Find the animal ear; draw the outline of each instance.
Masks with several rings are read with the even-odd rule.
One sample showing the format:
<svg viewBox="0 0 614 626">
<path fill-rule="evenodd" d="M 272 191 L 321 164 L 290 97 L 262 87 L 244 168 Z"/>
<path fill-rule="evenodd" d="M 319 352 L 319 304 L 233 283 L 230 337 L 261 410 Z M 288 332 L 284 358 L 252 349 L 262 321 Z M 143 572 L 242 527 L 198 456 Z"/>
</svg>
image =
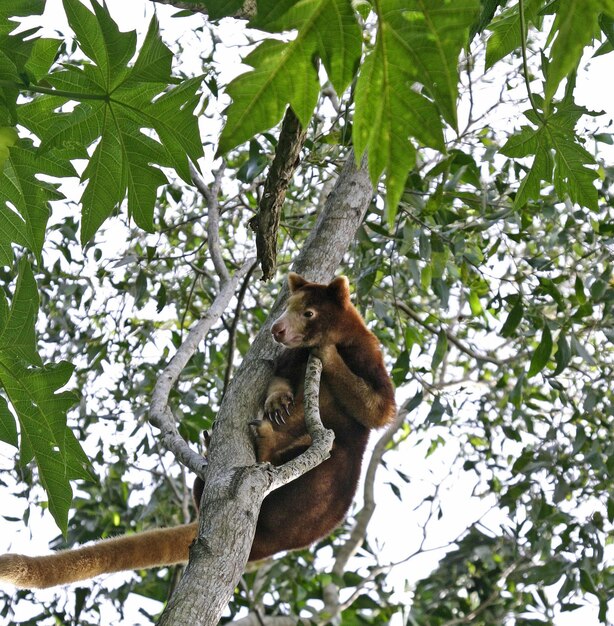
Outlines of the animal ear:
<svg viewBox="0 0 614 626">
<path fill-rule="evenodd" d="M 299 289 L 309 282 L 299 275 L 291 271 L 288 275 L 288 285 L 291 293 L 292 293 Z"/>
<path fill-rule="evenodd" d="M 349 302 L 350 298 L 349 282 L 346 276 L 339 276 L 332 281 L 327 287 L 330 294 L 340 303 L 344 303 Z"/>
</svg>

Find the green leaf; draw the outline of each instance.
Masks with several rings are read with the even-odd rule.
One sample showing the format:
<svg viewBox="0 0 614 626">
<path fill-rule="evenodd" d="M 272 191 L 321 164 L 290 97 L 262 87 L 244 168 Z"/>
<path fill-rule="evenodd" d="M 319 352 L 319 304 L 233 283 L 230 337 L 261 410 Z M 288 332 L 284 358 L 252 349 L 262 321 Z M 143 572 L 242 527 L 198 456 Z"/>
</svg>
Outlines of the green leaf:
<svg viewBox="0 0 614 626">
<path fill-rule="evenodd" d="M 21 259 L 16 287 L 6 321 L 3 321 L 0 337 L 0 385 L 3 389 L 20 422 L 22 455 L 26 460 L 33 455 L 37 462 L 41 482 L 48 494 L 50 510 L 59 527 L 65 532 L 72 493 L 69 479 L 89 477 L 87 458 L 66 426 L 66 412 L 75 402 L 75 394 L 57 391 L 66 385 L 72 374 L 73 366 L 67 363 L 43 366 L 35 346 L 35 326 L 38 309 L 38 296 L 37 287 L 30 267 L 26 260 Z M 16 445 L 16 433 L 13 419 L 5 399 L 0 396 L 0 432 L 3 440 Z M 6 300 L 0 307 L 6 314 Z"/>
<path fill-rule="evenodd" d="M 478 293 L 474 290 L 471 290 L 469 296 L 469 303 L 471 311 L 473 316 L 478 316 L 483 314 L 483 310 Z"/>
<path fill-rule="evenodd" d="M 524 177 L 514 201 L 514 208 L 519 208 L 531 199 L 539 199 L 542 181 L 553 183 L 558 194 L 563 197 L 568 196 L 571 200 L 594 211 L 598 210 L 597 191 L 594 182 L 598 175 L 590 166 L 594 165 L 595 161 L 591 154 L 581 146 L 574 132 L 574 127 L 581 116 L 589 113 L 585 108 L 560 102 L 556 111 L 535 129 L 524 126 L 519 133 L 510 137 L 500 151 L 508 157 L 520 158 L 534 154 L 535 158 L 528 174 Z M 533 112 L 526 112 L 528 118 L 534 117 Z"/>
<path fill-rule="evenodd" d="M 0 249 L 7 247 L 13 242 L 28 248 L 40 259 L 49 212 L 48 201 L 58 199 L 62 197 L 53 187 L 40 180 L 37 175 L 42 173 L 54 176 L 71 175 L 75 172 L 70 163 L 41 155 L 32 146 L 30 140 L 20 140 L 10 149 L 10 155 L 0 176 Z M 18 212 L 8 206 L 9 202 Z"/>
<path fill-rule="evenodd" d="M 514 407 L 519 410 L 522 405 L 525 373 L 521 372 L 514 387 L 509 395 L 509 400 Z"/>
<path fill-rule="evenodd" d="M 8 406 L 7 402 L 4 397 L 0 395 L 0 440 L 16 448 L 18 447 L 18 436 L 15 419 Z"/>
<path fill-rule="evenodd" d="M 425 419 L 425 423 L 430 424 L 439 424 L 441 421 L 441 419 L 445 412 L 445 408 L 441 401 L 439 396 L 436 396 L 429 412 Z"/>
<path fill-rule="evenodd" d="M 398 387 L 405 382 L 409 368 L 409 350 L 403 350 L 400 354 L 393 366 L 392 371 L 392 376 L 394 384 Z"/>
<path fill-rule="evenodd" d="M 501 147 L 500 152 L 505 155 L 514 158 L 521 158 L 536 154 L 540 145 L 540 135 L 539 131 L 527 126 L 522 126 L 519 132 L 509 137 L 505 144 Z"/>
<path fill-rule="evenodd" d="M 500 334 L 503 337 L 507 338 L 513 336 L 514 333 L 521 321 L 523 316 L 523 307 L 522 302 L 519 298 L 510 311 L 501 329 Z"/>
<path fill-rule="evenodd" d="M 353 137 L 358 160 L 366 150 L 369 158 L 369 171 L 372 182 L 376 184 L 382 172 L 386 171 L 387 206 L 389 222 L 393 221 L 408 173 L 415 163 L 415 149 L 409 139 L 413 137 L 423 144 L 445 152 L 440 112 L 452 126 L 456 126 L 456 107 L 458 76 L 458 57 L 467 40 L 469 27 L 476 15 L 477 3 L 470 0 L 455 3 L 452 8 L 443 0 L 427 3 L 416 1 L 387 0 L 379 4 L 377 38 L 373 52 L 365 59 L 356 85 L 356 108 Z M 431 100 L 415 90 L 416 81 L 421 83 Z"/>
<path fill-rule="evenodd" d="M 448 349 L 448 341 L 446 333 L 442 329 L 438 334 L 437 342 L 433 356 L 431 366 L 431 370 L 436 370 L 442 362 L 445 355 Z"/>
<path fill-rule="evenodd" d="M 413 135 L 425 144 L 440 150 L 444 150 L 443 135 L 438 111 L 433 103 L 411 89 L 411 83 L 402 77 L 399 82 L 391 82 L 390 68 L 386 66 L 391 62 L 384 53 L 382 44 L 365 60 L 356 88 L 356 111 L 353 134 L 357 160 L 366 150 L 369 156 L 368 163 L 371 180 L 375 183 L 386 169 L 387 205 L 395 210 L 405 186 L 407 174 L 415 163 L 416 151 L 409 139 Z"/>
<path fill-rule="evenodd" d="M 43 368 L 27 369 L 16 363 L 8 363 L 5 359 L 0 357 L 0 381 L 19 418 L 22 437 L 32 451 L 38 465 L 41 482 L 49 497 L 49 508 L 56 522 L 62 531 L 66 530 L 68 512 L 72 496 L 72 490 L 69 482 L 71 478 L 87 478 L 88 474 L 83 469 L 79 476 L 70 475 L 65 442 L 67 434 L 66 423 L 66 412 L 75 402 L 75 396 L 67 393 L 55 393 L 59 388 L 65 385 L 73 370 L 71 364 L 65 363 Z"/>
<path fill-rule="evenodd" d="M 492 33 L 489 38 L 486 45 L 486 52 L 485 65 L 486 69 L 490 68 L 497 62 L 521 46 L 521 34 L 518 7 L 517 4 L 502 12 L 500 16 L 487 27 Z M 525 17 L 527 24 L 537 21 L 538 14 L 538 10 L 541 6 L 541 0 L 529 0 L 525 2 Z"/>
<path fill-rule="evenodd" d="M 7 318 L 2 320 L 2 328 L 0 334 L 0 350 L 4 354 L 17 361 L 22 361 L 30 365 L 43 365 L 36 348 L 35 324 L 38 312 L 39 302 L 37 287 L 31 268 L 25 258 L 19 263 L 19 272 L 11 305 Z M 7 306 L 5 299 L 3 309 Z"/>
<path fill-rule="evenodd" d="M 0 127 L 0 172 L 9 157 L 10 148 L 15 145 L 18 139 L 18 133 L 14 127 Z"/>
<path fill-rule="evenodd" d="M 109 217 L 124 197 L 126 188 L 120 138 L 113 125 L 110 113 L 105 110 L 103 121 L 103 132 L 102 137 L 82 175 L 82 180 L 88 180 L 87 184 L 81 199 L 82 203 L 81 244 L 87 243 L 105 220 Z M 112 130 L 106 130 L 107 123 Z"/>
<path fill-rule="evenodd" d="M 352 4 L 347 0 L 304 0 L 297 2 L 284 3 L 277 0 L 258 0 L 258 13 L 251 24 L 259 28 L 263 28 L 272 32 L 282 32 L 298 28 L 298 36 L 312 37 L 317 32 L 319 41 L 314 40 L 311 44 L 324 65 L 328 77 L 338 94 L 342 94 L 351 82 L 358 68 L 362 46 L 362 38 Z"/>
<path fill-rule="evenodd" d="M 143 104 L 138 115 L 134 114 L 134 105 L 127 95 L 121 94 L 121 101 L 126 103 L 126 114 L 132 114 L 133 120 L 142 127 L 144 122 L 151 126 L 157 133 L 164 147 L 169 163 L 161 158 L 153 162 L 161 165 L 174 167 L 183 180 L 188 183 L 192 182 L 188 160 L 195 161 L 203 155 L 203 149 L 198 124 L 198 120 L 194 113 L 199 97 L 197 92 L 202 82 L 202 77 L 198 76 L 184 81 L 180 84 L 168 90 L 161 96 L 149 103 Z M 138 90 L 131 92 L 138 95 Z"/>
<path fill-rule="evenodd" d="M 552 353 L 553 344 L 551 334 L 549 327 L 545 324 L 542 332 L 542 336 L 540 342 L 532 356 L 527 377 L 530 378 L 540 372 L 546 365 L 549 360 Z"/>
<path fill-rule="evenodd" d="M 31 79 L 38 81 L 44 77 L 48 72 L 58 53 L 58 48 L 62 42 L 58 39 L 38 38 L 34 40 L 29 58 L 25 64 L 25 69 Z"/>
<path fill-rule="evenodd" d="M 554 181 L 555 189 L 561 196 L 568 195 L 571 200 L 594 211 L 598 211 L 598 200 L 597 191 L 594 182 L 598 175 L 596 171 L 585 166 L 594 164 L 594 160 L 591 154 L 582 147 L 577 141 L 575 135 L 560 127 L 550 131 L 551 143 L 555 156 Z"/>
<path fill-rule="evenodd" d="M 215 20 L 225 17 L 235 16 L 237 12 L 244 4 L 244 0 L 198 0 L 197 4 L 203 4 L 207 9 L 208 19 Z"/>
<path fill-rule="evenodd" d="M 424 395 L 423 391 L 421 388 L 413 397 L 404 407 L 409 415 L 414 410 L 421 404 L 423 399 Z"/>
<path fill-rule="evenodd" d="M 501 4 L 505 4 L 505 0 L 483 0 L 482 5 L 481 12 L 478 18 L 474 24 L 470 32 L 470 39 L 471 41 L 476 34 L 482 33 L 485 28 L 489 25 L 497 9 Z"/>
<path fill-rule="evenodd" d="M 590 572 L 585 568 L 580 568 L 580 585 L 583 590 L 596 596 L 599 597 L 599 592 L 595 584 L 592 576 Z"/>
<path fill-rule="evenodd" d="M 421 0 L 384 0 L 380 6 L 378 34 L 391 44 L 397 42 L 386 54 L 388 63 L 393 63 L 398 67 L 396 71 L 404 73 L 406 80 L 415 80 L 421 83 L 440 109 L 443 116 L 454 129 L 457 125 L 456 102 L 458 94 L 458 61 L 460 53 L 467 44 L 469 30 L 478 14 L 479 2 L 472 0 L 460 0 L 452 4 L 445 0 L 432 0 L 428 2 Z"/>
<path fill-rule="evenodd" d="M 104 48 L 108 65 L 108 73 L 104 82 L 111 89 L 120 83 L 123 77 L 128 71 L 128 63 L 135 53 L 136 48 L 137 36 L 135 31 L 121 32 L 116 24 L 112 19 L 107 9 L 97 2 L 92 3 L 98 26 L 104 42 Z M 155 16 L 151 19 L 149 30 L 153 27 L 157 30 L 157 22 Z M 147 36 L 141 50 L 141 56 L 148 43 Z"/>
<path fill-rule="evenodd" d="M 578 274 L 575 280 L 575 292 L 576 298 L 579 304 L 584 304 L 587 302 L 587 298 L 582 280 Z"/>
<path fill-rule="evenodd" d="M 128 83 L 154 83 L 167 84 L 171 75 L 172 53 L 164 44 L 160 36 L 158 20 L 154 16 L 150 22 L 148 30 L 144 41 L 134 65 L 124 80 Z"/>
<path fill-rule="evenodd" d="M 79 155 L 83 158 L 88 158 L 86 148 L 99 138 L 104 129 L 105 117 L 107 106 L 103 101 L 92 101 L 81 103 L 74 108 L 70 113 L 49 114 L 45 116 L 46 110 L 53 105 L 53 98 L 34 100 L 24 113 L 30 118 L 26 120 L 31 128 L 42 137 L 41 152 L 46 152 L 53 148 L 65 148 L 74 151 L 75 156 Z"/>
<path fill-rule="evenodd" d="M 571 358 L 571 349 L 564 335 L 563 331 L 561 331 L 557 340 L 557 349 L 555 357 L 556 361 L 556 368 L 553 373 L 555 376 L 561 373 L 567 366 Z"/>
<path fill-rule="evenodd" d="M 250 141 L 249 157 L 237 171 L 237 177 L 240 181 L 248 184 L 254 181 L 264 170 L 268 164 L 268 160 L 266 156 L 262 151 L 260 144 L 255 140 Z"/>
<path fill-rule="evenodd" d="M 289 42 L 266 40 L 242 62 L 255 68 L 233 80 L 227 90 L 233 101 L 226 111 L 227 120 L 219 142 L 218 153 L 222 154 L 249 139 L 259 132 L 271 128 L 281 119 L 289 103 L 304 128 L 308 125 L 317 101 L 320 87 L 314 58 L 321 59 L 335 89 L 341 94 L 350 83 L 358 66 L 362 43 L 361 34 L 350 0 L 306 0 L 289 7 L 285 12 L 270 12 L 271 4 L 266 2 L 260 2 L 258 16 L 252 24 L 272 30 L 297 30 L 296 38 Z"/>
<path fill-rule="evenodd" d="M 599 34 L 598 17 L 604 10 L 604 0 L 567 0 L 558 3 L 556 15 L 549 38 L 554 40 L 549 56 L 550 61 L 545 88 L 545 96 L 547 103 L 552 100 L 561 81 L 568 76 L 577 68 L 585 48 Z M 581 15 L 582 19 L 577 18 Z"/>
<path fill-rule="evenodd" d="M 201 76 L 186 80 L 169 89 L 169 85 L 178 81 L 171 76 L 172 52 L 162 43 L 157 20 L 153 18 L 132 69 L 127 64 L 135 52 L 136 32 L 121 33 L 104 5 L 93 3 L 95 15 L 76 0 L 64 0 L 69 21 L 83 50 L 97 65 L 86 64 L 82 67 L 67 65 L 45 77 L 45 81 L 63 94 L 40 96 L 20 107 L 20 122 L 41 139 L 38 155 L 42 164 L 57 163 L 64 167 L 63 171 L 56 165 L 54 173 L 39 167 L 28 169 L 26 181 L 21 180 L 10 163 L 3 176 L 10 179 L 10 185 L 0 185 L 0 201 L 10 202 L 17 207 L 18 213 L 0 206 L 0 261 L 11 262 L 10 243 L 28 246 L 39 256 L 48 216 L 47 200 L 59 197 L 50 186 L 39 182 L 35 177 L 39 172 L 74 177 L 71 159 L 84 159 L 88 161 L 82 177 L 86 184 L 82 197 L 81 242 L 88 242 L 103 222 L 118 208 L 126 197 L 129 214 L 139 226 L 151 232 L 154 228 L 153 210 L 159 187 L 167 182 L 161 167 L 173 167 L 185 181 L 190 182 L 189 159 L 197 160 L 203 153 L 197 118 L 193 115 L 199 100 L 197 92 L 202 82 Z M 69 112 L 58 111 L 66 101 L 78 102 Z M 144 129 L 153 129 L 160 140 L 149 137 Z M 91 156 L 86 149 L 98 142 Z"/>
<path fill-rule="evenodd" d="M 610 46 L 614 46 L 614 17 L 610 16 L 605 13 L 599 15 L 598 21 L 602 32 L 606 36 Z"/>
<path fill-rule="evenodd" d="M 302 125 L 306 126 L 316 105 L 319 92 L 319 85 L 316 72 L 311 59 L 300 46 L 268 39 L 252 52 L 243 62 L 255 68 L 254 70 L 240 76 L 229 85 L 227 92 L 234 101 L 226 110 L 227 120 L 219 142 L 218 153 L 223 154 L 256 134 L 273 126 L 281 119 L 289 102 Z M 301 76 L 301 81 L 293 80 L 293 76 Z"/>
<path fill-rule="evenodd" d="M 110 72 L 111 66 L 109 59 L 108 52 L 102 32 L 96 16 L 78 0 L 63 0 L 64 9 L 70 26 L 74 31 L 81 49 L 97 66 L 96 71 L 99 76 L 101 85 L 109 86 L 110 82 Z"/>
<path fill-rule="evenodd" d="M 11 0 L 10 2 L 6 1 L 0 3 L 0 34 L 7 34 L 13 30 L 17 25 L 11 18 L 22 16 L 41 15 L 45 8 L 45 4 L 46 0 Z"/>
</svg>

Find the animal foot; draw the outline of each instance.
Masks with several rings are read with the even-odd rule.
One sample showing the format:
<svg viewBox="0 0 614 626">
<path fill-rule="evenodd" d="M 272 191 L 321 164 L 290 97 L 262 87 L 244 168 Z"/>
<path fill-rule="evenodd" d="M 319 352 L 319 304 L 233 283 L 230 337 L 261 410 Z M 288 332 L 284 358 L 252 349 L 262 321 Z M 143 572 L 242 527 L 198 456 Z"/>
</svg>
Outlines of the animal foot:
<svg viewBox="0 0 614 626">
<path fill-rule="evenodd" d="M 268 420 L 279 425 L 285 424 L 285 419 L 291 415 L 291 408 L 294 404 L 294 395 L 289 391 L 279 391 L 273 393 L 266 399 L 264 407 L 264 413 Z"/>
</svg>

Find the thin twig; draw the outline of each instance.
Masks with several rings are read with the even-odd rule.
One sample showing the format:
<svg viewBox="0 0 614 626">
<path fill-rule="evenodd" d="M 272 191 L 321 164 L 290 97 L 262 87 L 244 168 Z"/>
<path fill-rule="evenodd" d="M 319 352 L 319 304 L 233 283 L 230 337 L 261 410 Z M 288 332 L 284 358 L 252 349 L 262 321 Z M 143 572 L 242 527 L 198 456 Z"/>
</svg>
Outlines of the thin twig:
<svg viewBox="0 0 614 626">
<path fill-rule="evenodd" d="M 222 285 L 230 280 L 230 275 L 222 256 L 219 232 L 219 217 L 220 217 L 218 196 L 220 191 L 222 178 L 225 171 L 225 163 L 223 160 L 221 165 L 214 173 L 214 181 L 210 187 L 207 186 L 195 166 L 190 162 L 190 171 L 194 184 L 204 197 L 208 207 L 207 233 L 208 235 L 209 249 L 214 267 Z"/>
<path fill-rule="evenodd" d="M 229 338 L 228 345 L 227 364 L 224 379 L 222 398 L 227 388 L 233 371 L 233 363 L 236 346 L 236 332 L 241 311 L 243 307 L 243 303 L 251 277 L 257 266 L 257 260 L 250 268 L 246 274 L 237 297 L 237 303 L 232 323 L 228 331 Z"/>
</svg>

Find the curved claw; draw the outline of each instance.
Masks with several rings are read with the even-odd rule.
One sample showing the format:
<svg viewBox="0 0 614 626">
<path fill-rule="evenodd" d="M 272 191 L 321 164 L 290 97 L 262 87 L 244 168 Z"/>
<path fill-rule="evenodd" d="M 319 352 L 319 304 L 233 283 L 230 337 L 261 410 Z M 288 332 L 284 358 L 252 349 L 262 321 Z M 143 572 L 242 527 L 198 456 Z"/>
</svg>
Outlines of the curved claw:
<svg viewBox="0 0 614 626">
<path fill-rule="evenodd" d="M 287 416 L 290 416 L 291 414 L 289 410 L 287 405 L 284 405 L 284 409 L 286 413 Z"/>
</svg>

